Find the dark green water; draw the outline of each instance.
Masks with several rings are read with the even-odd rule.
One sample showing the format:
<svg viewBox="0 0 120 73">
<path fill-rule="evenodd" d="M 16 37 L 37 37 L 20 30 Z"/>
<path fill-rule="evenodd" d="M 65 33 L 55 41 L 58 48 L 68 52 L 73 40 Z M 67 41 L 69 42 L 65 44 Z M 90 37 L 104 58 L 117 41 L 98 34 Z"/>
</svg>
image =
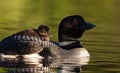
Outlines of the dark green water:
<svg viewBox="0 0 120 73">
<path fill-rule="evenodd" d="M 49 24 L 50 26 L 53 37 L 51 37 L 52 40 L 57 41 L 58 37 L 57 32 L 57 28 L 59 24 L 60 21 L 65 17 L 70 15 L 74 15 L 76 14 L 80 15 L 84 17 L 86 21 L 94 23 L 97 27 L 95 29 L 91 30 L 85 32 L 83 37 L 82 38 L 83 46 L 88 50 L 91 55 L 89 64 L 85 66 L 82 67 L 82 69 L 81 73 L 119 73 L 120 71 L 120 60 L 119 56 L 120 52 L 120 14 L 120 1 L 118 0 L 87 0 L 89 1 L 83 0 L 59 0 L 61 1 L 53 0 L 0 0 L 0 39 L 2 39 L 7 36 L 16 32 L 29 28 L 37 28 L 41 23 Z M 2 72 L 3 70 L 1 67 L 0 71 Z"/>
</svg>

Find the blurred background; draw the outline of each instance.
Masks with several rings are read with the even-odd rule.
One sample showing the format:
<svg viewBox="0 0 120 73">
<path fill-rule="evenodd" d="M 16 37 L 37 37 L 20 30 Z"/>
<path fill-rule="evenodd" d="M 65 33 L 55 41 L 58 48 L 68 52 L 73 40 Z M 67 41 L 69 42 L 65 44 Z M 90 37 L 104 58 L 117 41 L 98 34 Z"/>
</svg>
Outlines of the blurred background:
<svg viewBox="0 0 120 73">
<path fill-rule="evenodd" d="M 0 0 L 0 40 L 1 40 L 6 37 L 19 31 L 24 30 L 29 28 L 33 28 L 37 29 L 37 27 L 41 24 L 47 24 L 50 26 L 52 35 L 51 40 L 58 42 L 58 26 L 61 20 L 65 17 L 71 15 L 79 15 L 83 16 L 86 21 L 89 22 L 96 24 L 97 27 L 91 30 L 85 32 L 81 40 L 83 42 L 83 46 L 89 51 L 91 55 L 91 59 L 89 65 L 88 65 L 84 67 L 83 66 L 82 73 L 116 73 L 120 72 L 119 67 L 120 69 L 120 60 L 119 56 L 120 52 L 120 14 L 120 0 L 59 0 L 61 1 L 57 0 Z M 4 71 L 2 68 L 0 70 L 1 72 Z"/>
</svg>

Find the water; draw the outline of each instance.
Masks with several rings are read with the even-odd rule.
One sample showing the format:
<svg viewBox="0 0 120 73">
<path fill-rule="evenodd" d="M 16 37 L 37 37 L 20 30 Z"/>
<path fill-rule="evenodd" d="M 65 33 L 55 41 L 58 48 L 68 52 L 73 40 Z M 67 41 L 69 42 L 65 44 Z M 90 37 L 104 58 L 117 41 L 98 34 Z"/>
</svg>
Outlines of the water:
<svg viewBox="0 0 120 73">
<path fill-rule="evenodd" d="M 45 23 L 50 25 L 53 37 L 51 37 L 52 40 L 57 41 L 58 38 L 57 29 L 58 26 L 60 21 L 65 17 L 69 15 L 77 14 L 82 15 L 85 19 L 86 21 L 94 23 L 97 27 L 96 28 L 92 30 L 86 31 L 81 39 L 82 43 L 83 41 L 83 46 L 88 50 L 91 56 L 89 61 L 88 64 L 84 65 L 74 66 L 73 64 L 69 64 L 73 66 L 71 67 L 70 65 L 69 69 L 74 68 L 80 68 L 81 73 L 120 73 L 120 60 L 119 56 L 120 52 L 120 31 L 119 33 L 120 29 L 119 30 L 120 24 L 119 20 L 120 18 L 120 3 L 119 5 L 120 1 L 118 0 L 92 0 L 88 1 L 82 0 L 59 0 L 61 1 L 53 0 L 43 0 L 45 1 L 39 0 L 9 0 L 11 1 L 4 0 L 0 0 L 0 35 L 0 39 L 2 39 L 7 36 L 16 32 L 29 28 L 37 28 L 39 24 Z M 7 67 L 4 63 L 0 63 L 1 64 L 0 73 L 6 73 L 9 69 L 10 68 L 10 70 L 14 70 L 16 69 L 11 69 L 10 66 Z M 53 71 L 57 72 L 59 68 L 55 67 L 54 69 L 53 67 Z M 64 68 L 63 66 L 58 66 L 56 63 L 56 66 Z M 53 63 L 56 60 L 52 60 Z M 26 66 L 23 64 L 19 64 L 24 66 Z M 31 68 L 28 64 L 27 67 L 29 67 Z M 8 63 L 11 64 L 13 63 Z"/>
</svg>

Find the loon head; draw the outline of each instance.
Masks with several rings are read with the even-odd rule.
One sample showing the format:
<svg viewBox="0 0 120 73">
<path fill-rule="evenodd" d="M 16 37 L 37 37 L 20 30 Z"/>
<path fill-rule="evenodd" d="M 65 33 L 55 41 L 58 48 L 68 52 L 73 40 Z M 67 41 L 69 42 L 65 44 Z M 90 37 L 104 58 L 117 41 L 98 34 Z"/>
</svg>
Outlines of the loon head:
<svg viewBox="0 0 120 73">
<path fill-rule="evenodd" d="M 77 38 L 81 38 L 83 34 L 85 31 L 86 30 L 87 30 L 91 29 L 95 27 L 95 25 L 87 22 L 86 23 L 82 16 L 78 15 L 73 15 L 71 16 L 66 17 L 60 22 L 58 30 L 59 35 L 58 33 L 59 38 L 59 42 L 66 41 L 75 40 Z"/>
</svg>

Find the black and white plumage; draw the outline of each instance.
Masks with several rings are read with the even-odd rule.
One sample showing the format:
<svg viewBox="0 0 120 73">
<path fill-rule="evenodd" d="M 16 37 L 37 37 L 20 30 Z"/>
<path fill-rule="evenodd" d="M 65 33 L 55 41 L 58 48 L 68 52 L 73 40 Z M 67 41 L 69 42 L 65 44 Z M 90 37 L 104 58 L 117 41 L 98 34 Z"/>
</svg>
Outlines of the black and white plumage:
<svg viewBox="0 0 120 73">
<path fill-rule="evenodd" d="M 39 42 L 41 42 L 40 38 L 36 30 L 30 29 L 29 30 L 25 30 L 12 35 L 7 37 L 0 42 L 0 52 L 6 54 L 11 54 L 12 55 L 17 54 L 21 55 L 28 54 L 36 53 L 40 52 L 43 48 L 43 45 Z"/>
</svg>

